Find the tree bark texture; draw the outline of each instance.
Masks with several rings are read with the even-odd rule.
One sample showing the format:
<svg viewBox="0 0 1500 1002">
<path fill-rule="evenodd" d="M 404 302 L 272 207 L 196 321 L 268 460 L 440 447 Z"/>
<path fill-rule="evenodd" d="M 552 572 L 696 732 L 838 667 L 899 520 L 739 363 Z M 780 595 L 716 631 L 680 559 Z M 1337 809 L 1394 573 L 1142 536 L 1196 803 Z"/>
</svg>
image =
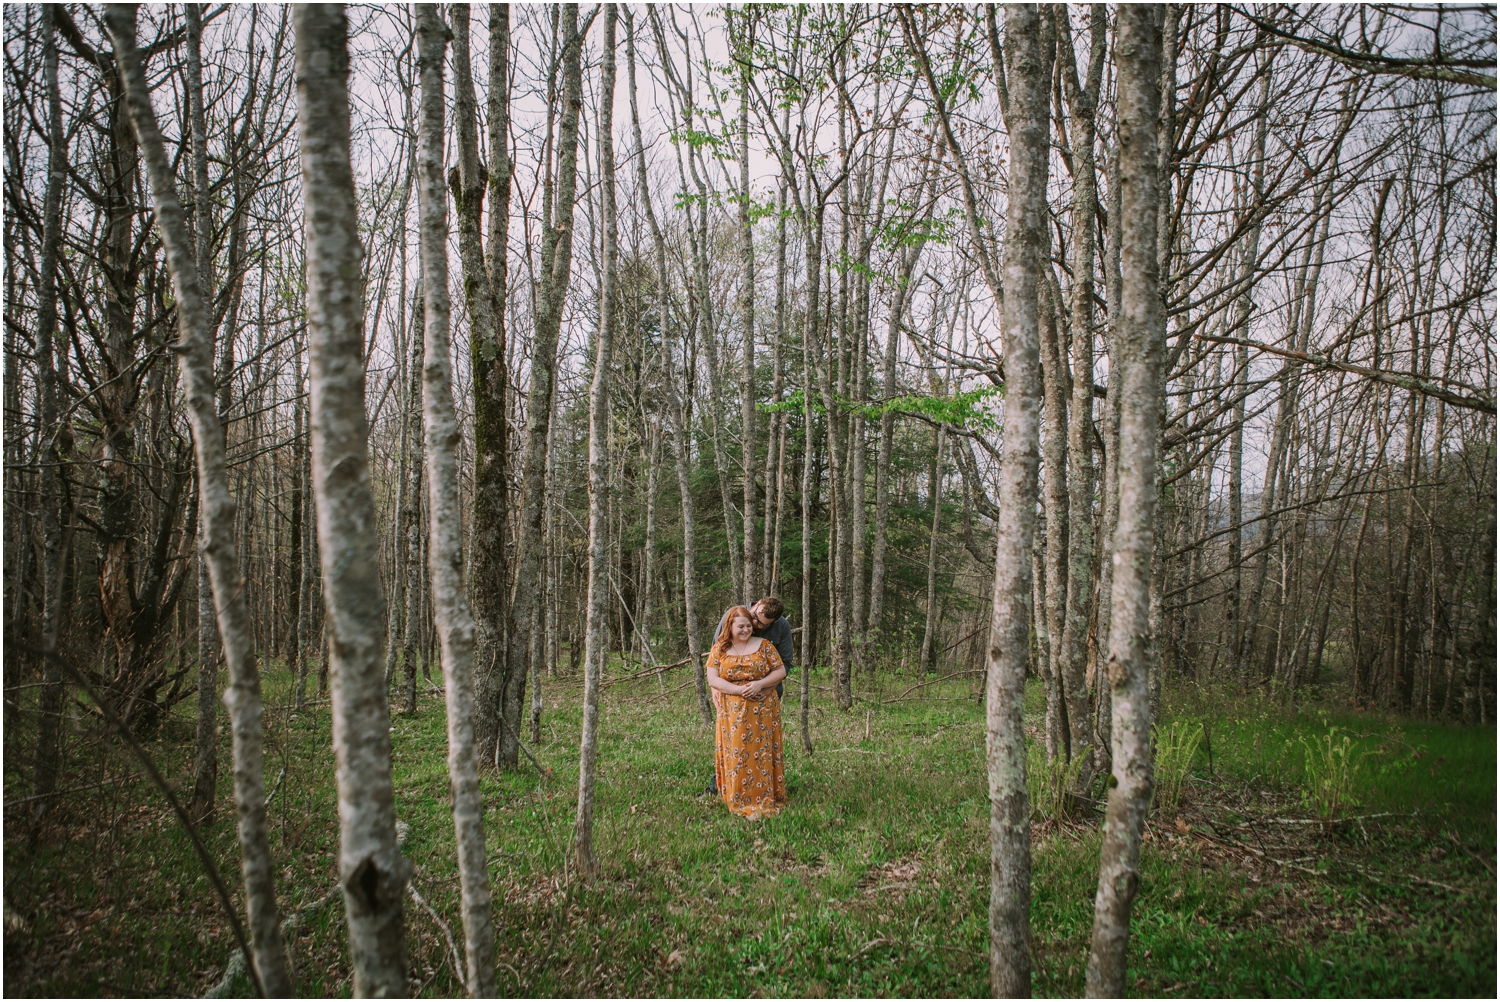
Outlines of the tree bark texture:
<svg viewBox="0 0 1500 1002">
<path fill-rule="evenodd" d="M 40 451 L 41 472 L 39 486 L 42 515 L 43 573 L 43 613 L 42 634 L 43 688 L 39 705 L 37 744 L 32 795 L 43 799 L 55 789 L 59 760 L 59 745 L 63 690 L 57 647 L 59 637 L 62 533 L 59 455 L 57 444 L 57 374 L 55 358 L 58 353 L 57 275 L 62 224 L 61 197 L 67 162 L 67 140 L 63 131 L 54 7 L 42 7 L 44 39 L 44 73 L 47 96 L 48 140 L 48 175 L 44 205 L 43 236 L 39 287 L 37 291 L 38 431 L 46 443 Z M 41 814 L 50 802 L 39 798 L 36 810 Z M 6 370 L 16 368 L 12 361 Z"/>
<path fill-rule="evenodd" d="M 471 998 L 490 998 L 496 992 L 491 899 L 473 723 L 474 705 L 474 621 L 468 605 L 462 553 L 463 521 L 460 508 L 458 454 L 460 431 L 453 399 L 447 249 L 447 205 L 443 174 L 444 104 L 443 67 L 448 31 L 434 3 L 416 5 L 421 93 L 418 196 L 424 297 L 425 353 L 423 372 L 423 421 L 428 474 L 429 560 L 435 620 L 439 636 L 447 713 L 448 763 L 459 870 L 466 967 L 466 986 Z M 467 5 L 459 5 L 453 10 L 464 56 L 455 60 L 457 74 L 467 75 Z M 471 240 L 477 240 L 477 219 L 465 222 Z"/>
<path fill-rule="evenodd" d="M 1068 429 L 1068 483 L 1070 523 L 1068 533 L 1068 582 L 1061 657 L 1065 704 L 1067 708 L 1071 756 L 1082 756 L 1094 743 L 1086 668 L 1087 644 L 1094 589 L 1094 441 L 1093 408 L 1095 259 L 1097 206 L 1097 180 L 1095 172 L 1096 111 L 1106 52 L 1106 4 L 1090 6 L 1090 59 L 1082 86 L 1078 82 L 1066 7 L 1054 9 L 1064 85 L 1070 109 L 1070 143 L 1074 160 L 1071 257 L 1073 276 L 1071 315 L 1072 388 Z M 1091 769 L 1080 770 L 1079 781 L 1086 783 L 1093 777 Z"/>
<path fill-rule="evenodd" d="M 391 767 L 390 717 L 383 679 L 381 651 L 385 614 L 377 561 L 377 525 L 369 475 L 364 360 L 362 249 L 358 235 L 358 210 L 349 153 L 349 120 L 347 22 L 342 5 L 300 4 L 295 9 L 298 115 L 304 181 L 313 477 L 326 614 L 325 633 L 331 670 L 333 730 L 340 823 L 339 879 L 344 895 L 356 996 L 391 997 L 407 993 L 403 903 L 411 868 L 396 844 Z"/>
<path fill-rule="evenodd" d="M 487 726 L 495 727 L 498 744 L 497 762 L 506 769 L 518 766 L 519 736 L 525 680 L 530 667 L 530 633 L 537 604 L 543 548 L 542 520 L 545 497 L 545 458 L 554 387 L 557 347 L 571 270 L 574 206 L 576 193 L 579 119 L 582 103 L 581 37 L 578 32 L 577 4 L 564 4 L 560 20 L 564 41 L 562 53 L 563 109 L 559 128 L 555 201 L 542 240 L 541 279 L 535 319 L 522 474 L 519 536 L 516 548 L 517 569 L 513 588 L 503 690 L 497 718 L 493 706 L 480 707 Z"/>
<path fill-rule="evenodd" d="M 200 620 L 195 766 L 190 812 L 207 823 L 213 817 L 217 778 L 218 635 L 213 613 L 212 585 L 206 562 L 200 556 L 198 572 Z M 207 144 L 201 60 L 201 4 L 186 4 L 185 11 L 188 39 L 186 66 L 192 138 L 193 193 L 196 239 L 195 253 L 201 293 L 207 303 L 213 302 L 214 290 L 212 239 L 213 226 L 207 165 Z M 199 530 L 201 538 L 207 538 L 200 488 Z M 214 332 L 210 331 L 211 351 Z"/>
<path fill-rule="evenodd" d="M 1066 483 L 1067 455 L 1067 398 L 1061 330 L 1060 302 L 1048 275 L 1038 282 L 1041 302 L 1039 338 L 1044 400 L 1042 452 L 1045 516 L 1044 537 L 1040 542 L 1045 578 L 1040 589 L 1035 628 L 1039 638 L 1046 633 L 1045 671 L 1049 694 L 1049 719 L 1053 719 L 1057 747 L 1052 742 L 1054 728 L 1049 726 L 1049 756 L 1060 752 L 1067 761 L 1073 756 L 1070 729 L 1071 708 L 1066 703 L 1066 669 L 1063 636 L 1068 592 L 1069 496 Z"/>
<path fill-rule="evenodd" d="M 1007 387 L 1004 415 L 1004 452 L 998 498 L 999 516 L 991 633 L 986 689 L 987 766 L 990 801 L 990 895 L 989 914 L 991 990 L 999 998 L 1031 995 L 1030 890 L 1031 876 L 1030 823 L 1026 776 L 1026 749 L 1022 718 L 1028 642 L 1032 547 L 1035 528 L 1041 398 L 1037 283 L 1046 247 L 1049 105 L 1052 52 L 1043 48 L 1039 8 L 1028 4 L 1006 9 L 1004 54 L 1010 106 L 1006 116 L 1011 146 L 1011 170 L 1001 271 L 1003 284 L 1002 331 Z"/>
<path fill-rule="evenodd" d="M 603 267 L 593 378 L 589 401 L 589 562 L 584 669 L 584 693 L 576 822 L 573 841 L 575 866 L 580 874 L 592 875 L 597 869 L 592 840 L 598 745 L 600 683 L 608 656 L 609 580 L 610 371 L 616 322 L 617 231 L 612 126 L 616 71 L 615 46 L 617 7 L 611 4 L 604 12 L 604 43 L 597 130 L 602 195 Z"/>
<path fill-rule="evenodd" d="M 1120 499 L 1111 555 L 1114 571 L 1107 671 L 1112 700 L 1113 775 L 1106 814 L 1086 989 L 1089 997 L 1123 997 L 1126 987 L 1126 956 L 1131 908 L 1139 885 L 1140 839 L 1153 794 L 1150 706 L 1147 673 L 1151 634 L 1150 615 L 1158 452 L 1164 400 L 1165 320 L 1160 290 L 1156 234 L 1158 212 L 1157 123 L 1160 106 L 1161 9 L 1143 4 L 1119 9 L 1115 58 L 1118 77 L 1117 118 L 1119 123 L 1122 244 L 1120 317 L 1113 349 L 1121 374 L 1118 474 Z"/>
<path fill-rule="evenodd" d="M 506 617 L 511 584 L 508 551 L 508 379 L 503 286 L 508 280 L 508 224 L 510 195 L 509 134 L 509 4 L 490 4 L 489 35 L 491 53 L 489 109 L 492 165 L 504 177 L 490 178 L 479 158 L 477 107 L 470 54 L 470 4 L 455 4 L 452 9 L 454 39 L 455 117 L 458 164 L 452 188 L 459 219 L 459 239 L 465 298 L 470 320 L 469 354 L 474 411 L 473 526 L 470 583 L 476 632 L 475 664 L 478 672 L 479 706 L 493 706 L 504 681 Z M 482 210 L 487 184 L 493 197 L 488 268 L 482 238 Z M 477 723 L 481 739 L 493 737 L 493 720 Z"/>
<path fill-rule="evenodd" d="M 135 7 L 110 4 L 105 12 L 130 116 L 145 161 L 152 190 L 156 221 L 167 255 L 182 338 L 177 357 L 189 406 L 200 486 L 204 528 L 203 553 L 210 571 L 219 629 L 230 673 L 230 689 L 224 695 L 231 719 L 240 852 L 256 970 L 267 994 L 278 997 L 291 994 L 292 988 L 278 916 L 266 818 L 262 755 L 262 702 L 251 624 L 234 536 L 236 505 L 229 491 L 223 431 L 215 408 L 212 341 L 209 315 L 199 283 L 193 245 L 150 97 L 143 61 L 136 46 Z"/>
</svg>

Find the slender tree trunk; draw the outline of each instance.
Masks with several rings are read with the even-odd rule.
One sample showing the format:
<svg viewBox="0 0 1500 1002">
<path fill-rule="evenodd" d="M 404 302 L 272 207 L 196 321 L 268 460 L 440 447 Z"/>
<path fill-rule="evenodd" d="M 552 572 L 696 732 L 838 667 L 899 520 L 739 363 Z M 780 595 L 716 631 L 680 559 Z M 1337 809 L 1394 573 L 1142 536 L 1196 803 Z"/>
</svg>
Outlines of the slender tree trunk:
<svg viewBox="0 0 1500 1002">
<path fill-rule="evenodd" d="M 1097 193 L 1095 168 L 1096 110 L 1106 52 L 1106 4 L 1093 4 L 1090 9 L 1090 58 L 1083 86 L 1078 84 L 1066 8 L 1054 8 L 1064 84 L 1070 106 L 1071 144 L 1074 161 L 1071 252 L 1073 277 L 1071 313 L 1072 393 L 1068 431 L 1069 482 L 1068 579 L 1061 657 L 1064 700 L 1067 706 L 1071 755 L 1082 756 L 1094 745 L 1086 667 L 1088 631 L 1092 612 L 1095 537 L 1093 508 L 1095 480 L 1093 407 L 1095 262 Z M 1092 781 L 1091 768 L 1079 770 L 1081 784 Z"/>
<path fill-rule="evenodd" d="M 871 551 L 870 596 L 867 626 L 871 645 L 879 641 L 883 625 L 887 552 L 890 511 L 890 483 L 896 414 L 887 409 L 881 416 L 881 434 L 877 454 L 875 489 L 875 521 Z M 881 373 L 883 396 L 888 402 L 898 394 L 898 365 L 901 321 L 906 312 L 911 280 L 922 249 L 919 244 L 906 250 L 901 261 L 901 269 L 893 289 Z"/>
<path fill-rule="evenodd" d="M 218 635 L 214 615 L 211 581 L 206 558 L 200 553 L 198 564 L 199 614 L 199 658 L 194 783 L 190 813 L 204 824 L 212 821 L 216 797 L 218 726 Z M 187 65 L 189 107 L 192 138 L 193 193 L 196 237 L 195 256 L 201 291 L 206 302 L 211 303 L 214 297 L 213 246 L 213 222 L 207 166 L 207 145 L 201 61 L 201 5 L 187 3 L 185 11 L 188 32 Z M 199 527 L 200 547 L 208 535 L 200 484 Z"/>
<path fill-rule="evenodd" d="M 483 818 L 473 726 L 474 622 L 467 601 L 463 563 L 458 458 L 460 431 L 452 395 L 447 249 L 448 225 L 443 169 L 444 105 L 443 69 L 448 29 L 434 4 L 419 4 L 416 9 L 421 85 L 419 140 L 420 183 L 418 187 L 424 291 L 425 353 L 423 372 L 423 419 L 428 482 L 430 571 L 436 623 L 440 637 L 447 717 L 448 763 L 459 868 L 468 993 L 476 999 L 495 995 L 494 942 Z M 468 5 L 456 5 L 453 12 L 460 39 L 455 46 L 455 70 L 461 77 L 468 77 Z M 471 237 L 477 239 L 477 218 L 464 223 Z M 458 115 L 462 118 L 464 101 L 460 99 Z"/>
<path fill-rule="evenodd" d="M 697 610 L 696 539 L 696 516 L 691 487 L 691 442 L 687 432 L 689 420 L 688 403 L 678 392 L 671 351 L 664 357 L 664 374 L 668 389 L 667 418 L 673 439 L 683 528 L 683 584 L 684 628 L 701 718 L 706 725 L 714 724 L 714 715 L 700 653 Z M 666 243 L 651 200 L 644 144 L 639 121 L 634 20 L 627 7 L 627 64 L 638 192 L 652 235 L 656 267 L 657 314 L 664 343 L 670 344 L 671 314 Z M 684 349 L 684 377 L 688 370 L 687 353 Z M 690 382 L 684 378 L 681 385 L 690 389 Z"/>
<path fill-rule="evenodd" d="M 929 490 L 929 499 L 932 509 L 929 537 L 929 549 L 927 558 L 926 611 L 924 633 L 918 669 L 919 674 L 935 670 L 933 651 L 937 626 L 937 598 L 936 594 L 938 549 L 941 520 L 941 493 L 942 471 L 946 441 L 946 430 L 940 427 L 935 433 L 933 459 Z"/>
<path fill-rule="evenodd" d="M 756 517 L 755 448 L 758 434 L 755 410 L 755 282 L 756 278 L 751 207 L 749 125 L 751 66 L 755 15 L 750 7 L 742 8 L 736 19 L 739 23 L 739 44 L 746 55 L 741 64 L 741 95 L 739 121 L 739 156 L 740 178 L 739 226 L 741 263 L 743 268 L 741 298 L 743 361 L 741 376 L 741 452 L 743 476 L 743 585 L 738 594 L 745 601 L 754 601 L 761 587 L 758 577 L 759 559 L 756 550 Z"/>
<path fill-rule="evenodd" d="M 642 554 L 642 581 L 639 611 L 636 624 L 640 637 L 640 658 L 642 663 L 654 665 L 657 661 L 651 639 L 651 621 L 653 590 L 655 583 L 654 553 L 657 539 L 656 516 L 656 502 L 658 490 L 660 458 L 660 426 L 651 422 L 645 430 L 647 478 L 645 489 L 645 542 Z"/>
<path fill-rule="evenodd" d="M 426 612 L 423 567 L 421 490 L 426 463 L 423 450 L 417 447 L 416 427 L 421 405 L 421 379 L 425 356 L 424 305 L 425 296 L 419 287 L 415 302 L 408 370 L 406 406 L 409 414 L 408 436 L 404 446 L 408 452 L 407 480 L 402 488 L 407 499 L 400 533 L 407 549 L 404 586 L 405 598 L 405 621 L 402 633 L 403 690 L 406 714 L 412 715 L 417 712 L 416 682 L 419 658 L 423 658 L 425 671 L 425 644 L 423 634 Z"/>
<path fill-rule="evenodd" d="M 1123 997 L 1126 986 L 1126 952 L 1131 908 L 1138 888 L 1140 839 L 1153 793 L 1147 665 L 1151 643 L 1150 605 L 1159 433 L 1164 404 L 1165 328 L 1156 244 L 1158 211 L 1157 126 L 1160 107 L 1161 10 L 1144 5 L 1120 9 L 1115 50 L 1122 189 L 1121 306 L 1115 341 L 1121 375 L 1121 402 L 1118 456 L 1120 508 L 1113 539 L 1114 580 L 1108 670 L 1112 694 L 1113 785 L 1108 799 L 1086 988 L 1089 997 Z"/>
<path fill-rule="evenodd" d="M 310 453 L 308 443 L 309 427 L 306 434 L 299 436 L 297 463 L 299 467 L 302 541 L 299 574 L 299 603 L 297 627 L 298 668 L 295 702 L 299 712 L 305 709 L 307 681 L 311 656 L 311 634 L 314 532 L 312 505 Z M 299 360 L 296 373 L 299 390 L 304 388 L 299 351 Z M 297 404 L 300 427 L 305 404 Z"/>
<path fill-rule="evenodd" d="M 1095 757 L 1092 769 L 1096 775 L 1109 769 L 1113 745 L 1111 731 L 1112 726 L 1111 687 L 1106 683 L 1104 664 L 1110 643 L 1114 566 L 1111 557 L 1119 507 L 1119 432 L 1121 393 L 1118 335 L 1121 303 L 1121 247 L 1122 243 L 1120 157 L 1117 143 L 1109 162 L 1109 237 L 1106 260 L 1106 294 L 1108 313 L 1108 349 L 1110 361 L 1107 391 L 1102 424 L 1106 452 L 1101 501 L 1101 514 L 1099 591 L 1096 606 L 1098 622 L 1094 655 L 1093 683 L 1095 692 L 1093 712 L 1095 739 Z"/>
<path fill-rule="evenodd" d="M 477 723 L 482 747 L 494 738 L 496 708 L 505 675 L 504 642 L 510 582 L 506 466 L 508 443 L 508 382 L 503 285 L 508 279 L 508 223 L 510 194 L 509 129 L 509 5 L 492 4 L 489 11 L 490 75 L 490 159 L 501 178 L 489 178 L 479 159 L 477 108 L 470 57 L 469 4 L 453 5 L 455 100 L 454 110 L 458 167 L 449 175 L 459 219 L 459 239 L 465 297 L 470 319 L 469 355 L 474 409 L 473 538 L 469 588 L 474 602 L 480 717 Z M 490 256 L 487 270 L 482 239 L 482 211 L 487 182 L 493 195 Z"/>
<path fill-rule="evenodd" d="M 561 19 L 564 42 L 562 53 L 563 108 L 559 130 L 555 201 L 542 239 L 541 282 L 537 297 L 527 409 L 527 428 L 522 470 L 522 491 L 515 585 L 513 589 L 500 718 L 494 722 L 499 732 L 497 763 L 509 770 L 518 766 L 520 724 L 525 681 L 530 668 L 531 627 L 534 619 L 541 563 L 547 433 L 551 415 L 558 340 L 571 270 L 574 208 L 576 190 L 579 118 L 582 102 L 581 38 L 577 26 L 577 4 L 564 4 Z M 489 717 L 488 706 L 481 711 Z"/>
<path fill-rule="evenodd" d="M 1255 215 L 1247 236 L 1247 245 L 1240 275 L 1243 290 L 1236 305 L 1234 337 L 1246 337 L 1253 312 L 1253 278 L 1259 268 L 1259 248 L 1262 226 L 1267 132 L 1271 90 L 1271 70 L 1267 65 L 1262 71 L 1250 166 L 1252 203 L 1247 208 Z M 1269 553 L 1269 548 L 1262 548 L 1251 575 L 1252 587 L 1248 602 L 1242 601 L 1242 553 L 1234 554 L 1236 625 L 1239 638 L 1235 653 L 1236 677 L 1249 682 L 1259 619 L 1259 608 Z M 1245 399 L 1237 393 L 1235 413 L 1236 425 L 1232 447 L 1232 504 L 1240 510 L 1231 512 L 1233 547 L 1242 549 L 1243 489 L 1243 425 L 1245 418 Z M 1268 457 L 1261 495 L 1262 515 L 1268 514 L 1272 509 L 1276 492 L 1276 477 L 1286 440 L 1284 422 L 1273 434 L 1273 454 Z M 1242 345 L 1238 348 L 1242 364 L 1235 375 L 1240 388 L 1248 389 L 1248 349 Z M 1266 518 L 1261 520 L 1259 536 L 1264 547 L 1268 547 L 1274 524 Z"/>
<path fill-rule="evenodd" d="M 1067 391 L 1064 367 L 1065 350 L 1061 344 L 1060 298 L 1048 275 L 1040 281 L 1040 355 L 1042 371 L 1044 408 L 1042 448 L 1045 518 L 1043 561 L 1046 576 L 1035 626 L 1039 637 L 1046 632 L 1048 661 L 1044 669 L 1055 697 L 1049 701 L 1049 715 L 1055 703 L 1058 749 L 1069 762 L 1074 754 L 1071 738 L 1072 709 L 1067 703 L 1067 662 L 1063 635 L 1069 591 L 1069 496 L 1067 488 Z"/>
<path fill-rule="evenodd" d="M 383 689 L 381 646 L 384 607 L 377 567 L 375 512 L 368 474 L 363 352 L 363 288 L 356 194 L 349 156 L 349 124 L 347 23 L 342 5 L 306 5 L 295 8 L 299 125 L 306 211 L 312 457 L 326 616 L 325 635 L 332 666 L 333 730 L 341 832 L 339 874 L 345 900 L 355 992 L 359 996 L 395 996 L 407 992 L 403 901 L 411 866 L 396 846 L 391 767 L 390 717 Z"/>
<path fill-rule="evenodd" d="M 393 688 L 401 645 L 401 632 L 409 599 L 409 579 L 410 569 L 407 565 L 407 548 L 403 546 L 402 532 L 409 503 L 406 487 L 412 449 L 410 443 L 412 415 L 405 399 L 401 397 L 397 444 L 398 460 L 396 466 L 395 509 L 392 521 L 390 566 L 392 575 L 386 637 L 385 685 L 388 695 Z M 405 274 L 398 303 L 398 314 L 401 318 L 396 341 L 395 385 L 402 388 L 407 384 L 405 368 L 406 346 Z"/>
<path fill-rule="evenodd" d="M 815 452 L 810 389 L 811 380 L 807 344 L 804 339 L 803 351 L 804 373 L 804 395 L 803 418 L 805 434 L 801 488 L 801 613 L 803 620 L 803 634 L 800 655 L 801 678 L 799 712 L 800 729 L 804 751 L 811 756 L 814 750 L 810 735 L 810 705 L 811 687 L 810 678 L 815 658 L 814 582 L 813 578 L 811 528 L 813 497 L 816 481 L 813 469 Z M 816 295 L 809 295 L 809 311 L 815 310 Z M 816 292 L 816 283 L 810 281 Z"/>
<path fill-rule="evenodd" d="M 1052 660 L 1052 646 L 1045 619 L 1048 576 L 1045 541 L 1048 513 L 1044 506 L 1038 514 L 1039 524 L 1033 541 L 1032 558 L 1032 585 L 1030 614 L 1036 646 L 1035 672 L 1042 680 L 1045 703 L 1045 746 L 1049 763 L 1065 753 L 1067 741 L 1062 732 L 1066 727 L 1066 713 L 1061 704 L 1062 693 Z"/>
<path fill-rule="evenodd" d="M 44 203 L 43 238 L 37 294 L 37 326 L 38 388 L 37 433 L 44 443 L 40 451 L 40 492 L 43 553 L 43 612 L 42 633 L 43 687 L 40 700 L 33 794 L 40 799 L 54 792 L 58 769 L 63 688 L 57 648 L 59 634 L 62 532 L 57 417 L 57 292 L 62 220 L 61 197 L 67 162 L 67 141 L 63 131 L 55 24 L 56 8 L 42 7 L 45 85 L 47 94 L 48 174 Z M 15 354 L 10 354 L 6 363 L 7 378 L 16 372 Z M 48 807 L 48 799 L 36 800 L 38 814 Z M 201 806 L 193 813 L 202 817 Z"/>
<path fill-rule="evenodd" d="M 305 503 L 307 482 L 303 475 L 304 455 L 303 443 L 305 430 L 300 399 L 292 401 L 293 421 L 291 456 L 292 464 L 288 536 L 289 556 L 285 571 L 287 577 L 286 590 L 290 603 L 284 630 L 285 665 L 294 680 L 303 677 L 304 652 L 300 644 L 301 633 L 299 627 L 303 614 L 301 569 L 303 564 L 305 533 Z M 292 352 L 294 392 L 299 399 L 303 393 L 300 349 L 294 345 Z"/>
<path fill-rule="evenodd" d="M 607 640 L 609 597 L 608 547 L 610 375 L 616 320 L 617 229 L 612 126 L 616 70 L 615 42 L 618 7 L 611 5 L 604 12 L 604 42 L 597 129 L 603 209 L 603 268 L 594 372 L 589 403 L 589 562 L 583 718 L 580 748 L 579 789 L 574 837 L 574 862 L 580 874 L 591 875 L 598 869 L 592 842 L 598 742 L 600 681 L 608 655 Z"/>
<path fill-rule="evenodd" d="M 127 5 L 107 5 L 105 17 L 111 35 L 130 116 L 150 178 L 157 226 L 167 253 L 182 340 L 178 355 L 190 411 L 206 533 L 203 548 L 213 585 L 218 622 L 230 671 L 231 687 L 226 698 L 232 724 L 239 839 L 256 972 L 265 992 L 275 998 L 290 995 L 292 988 L 278 918 L 265 808 L 262 761 L 262 706 L 258 671 L 253 651 L 252 628 L 234 539 L 235 505 L 228 488 L 224 435 L 215 410 L 211 330 L 183 209 L 150 98 L 143 62 L 136 46 L 135 8 Z"/>
<path fill-rule="evenodd" d="M 1044 44 L 1040 13 L 1035 5 L 1016 5 L 1006 9 L 1004 53 L 1009 97 L 1006 119 L 1011 145 L 1011 169 L 1002 270 L 1005 294 L 1001 310 L 1007 389 L 1004 417 L 1004 451 L 998 499 L 1000 509 L 986 693 L 987 766 L 990 806 L 990 893 L 989 914 L 991 990 L 996 997 L 1026 997 L 1031 991 L 1030 887 L 1031 883 L 1030 823 L 1022 720 L 1029 626 L 1031 563 L 1037 496 L 1039 422 L 1042 393 L 1039 377 L 1039 279 L 1046 239 L 1049 96 L 1053 48 Z"/>
</svg>

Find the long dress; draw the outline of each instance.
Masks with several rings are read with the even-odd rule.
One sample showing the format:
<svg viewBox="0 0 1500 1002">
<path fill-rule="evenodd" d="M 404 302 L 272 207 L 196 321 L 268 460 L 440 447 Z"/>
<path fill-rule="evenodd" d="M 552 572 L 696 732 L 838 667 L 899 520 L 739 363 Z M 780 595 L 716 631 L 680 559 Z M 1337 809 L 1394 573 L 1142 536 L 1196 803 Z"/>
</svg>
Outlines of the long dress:
<svg viewBox="0 0 1500 1002">
<path fill-rule="evenodd" d="M 726 805 L 732 813 L 753 820 L 774 816 L 787 802 L 784 768 L 783 734 L 780 696 L 771 688 L 760 702 L 714 690 L 718 711 L 716 729 L 716 782 Z M 766 677 L 782 665 L 779 653 L 771 642 L 761 639 L 758 650 L 748 655 L 711 654 L 709 663 L 723 680 L 740 685 Z"/>
</svg>

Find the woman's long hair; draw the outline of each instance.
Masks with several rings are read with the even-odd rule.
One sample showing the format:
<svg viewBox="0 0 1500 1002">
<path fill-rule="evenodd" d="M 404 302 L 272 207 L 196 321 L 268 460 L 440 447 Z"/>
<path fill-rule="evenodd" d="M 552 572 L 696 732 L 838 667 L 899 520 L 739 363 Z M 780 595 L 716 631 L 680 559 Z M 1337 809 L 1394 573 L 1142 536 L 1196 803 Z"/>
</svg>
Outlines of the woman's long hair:
<svg viewBox="0 0 1500 1002">
<path fill-rule="evenodd" d="M 719 634 L 711 648 L 711 653 L 721 657 L 725 655 L 728 649 L 734 642 L 732 627 L 737 618 L 743 616 L 749 620 L 753 629 L 756 620 L 747 607 L 740 605 L 736 605 L 728 610 L 724 617 L 723 624 Z"/>
</svg>

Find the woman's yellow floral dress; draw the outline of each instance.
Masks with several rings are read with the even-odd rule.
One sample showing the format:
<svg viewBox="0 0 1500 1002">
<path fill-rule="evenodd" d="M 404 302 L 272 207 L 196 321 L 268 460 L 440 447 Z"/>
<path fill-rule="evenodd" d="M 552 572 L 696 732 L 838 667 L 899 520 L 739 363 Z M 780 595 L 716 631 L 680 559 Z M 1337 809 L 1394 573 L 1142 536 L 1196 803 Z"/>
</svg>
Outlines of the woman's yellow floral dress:
<svg viewBox="0 0 1500 1002">
<path fill-rule="evenodd" d="M 784 772 L 783 734 L 780 696 L 771 688 L 760 702 L 713 690 L 718 711 L 716 731 L 716 782 L 728 809 L 737 815 L 753 820 L 777 815 L 787 800 Z M 740 656 L 711 654 L 709 663 L 723 680 L 739 685 L 760 679 L 783 666 L 775 646 L 763 638 L 756 653 Z"/>
</svg>

